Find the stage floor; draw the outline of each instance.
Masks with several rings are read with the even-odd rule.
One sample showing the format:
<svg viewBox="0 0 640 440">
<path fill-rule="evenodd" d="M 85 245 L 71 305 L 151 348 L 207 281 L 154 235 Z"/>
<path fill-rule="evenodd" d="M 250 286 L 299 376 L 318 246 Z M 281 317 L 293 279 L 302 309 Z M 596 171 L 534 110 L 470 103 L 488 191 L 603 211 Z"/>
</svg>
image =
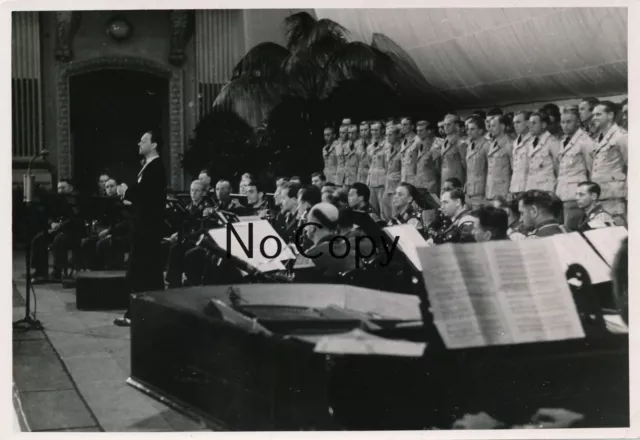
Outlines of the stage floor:
<svg viewBox="0 0 640 440">
<path fill-rule="evenodd" d="M 86 432 L 109 431 L 201 431 L 209 429 L 125 384 L 130 372 L 130 339 L 129 328 L 116 327 L 112 323 L 114 318 L 122 315 L 122 311 L 106 312 L 94 312 L 78 311 L 75 306 L 75 289 L 62 289 L 60 284 L 35 285 L 37 301 L 37 318 L 44 325 L 44 331 L 13 332 L 13 360 L 14 406 L 24 428 L 33 431 L 71 431 Z M 24 317 L 25 278 L 24 253 L 15 250 L 13 262 L 13 321 Z"/>
</svg>

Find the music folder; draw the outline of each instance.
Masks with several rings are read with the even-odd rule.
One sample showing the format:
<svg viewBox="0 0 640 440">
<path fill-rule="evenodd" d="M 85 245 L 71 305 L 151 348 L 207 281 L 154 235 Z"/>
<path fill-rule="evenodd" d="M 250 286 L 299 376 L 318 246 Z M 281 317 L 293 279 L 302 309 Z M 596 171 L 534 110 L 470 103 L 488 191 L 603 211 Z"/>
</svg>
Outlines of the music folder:
<svg viewBox="0 0 640 440">
<path fill-rule="evenodd" d="M 433 247 L 418 247 L 417 251 L 423 268 L 423 276 L 435 325 L 447 347 L 453 349 L 564 340 L 584 338 L 585 334 L 570 290 L 554 242 L 546 239 L 514 241 L 496 241 L 481 243 L 455 244 L 445 244 Z"/>
<path fill-rule="evenodd" d="M 385 233 L 393 240 L 398 236 L 398 247 L 403 252 L 418 271 L 422 272 L 422 265 L 417 250 L 418 246 L 426 246 L 426 242 L 415 227 L 407 224 L 385 227 L 384 229 Z"/>
<path fill-rule="evenodd" d="M 240 222 L 229 224 L 223 228 L 209 229 L 208 234 L 220 247 L 229 252 L 234 256 L 245 261 L 263 272 L 282 270 L 286 269 L 282 262 L 296 258 L 283 240 L 267 220 L 260 220 L 251 222 Z"/>
</svg>

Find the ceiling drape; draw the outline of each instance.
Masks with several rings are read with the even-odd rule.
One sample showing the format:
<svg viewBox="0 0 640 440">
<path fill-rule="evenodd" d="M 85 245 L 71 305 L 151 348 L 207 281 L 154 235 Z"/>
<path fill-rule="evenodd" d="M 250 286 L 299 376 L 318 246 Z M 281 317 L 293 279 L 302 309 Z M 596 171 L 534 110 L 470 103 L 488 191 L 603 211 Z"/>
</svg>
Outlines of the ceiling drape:
<svg viewBox="0 0 640 440">
<path fill-rule="evenodd" d="M 457 108 L 481 107 L 540 101 L 551 101 L 591 95 L 602 96 L 626 93 L 628 88 L 627 57 L 627 8 L 528 8 L 440 9 L 426 8 L 419 9 L 315 9 L 318 19 L 329 18 L 346 27 L 350 31 L 352 40 L 366 42 L 405 58 L 408 65 L 415 66 L 404 88 L 411 88 L 427 97 L 436 93 Z"/>
</svg>

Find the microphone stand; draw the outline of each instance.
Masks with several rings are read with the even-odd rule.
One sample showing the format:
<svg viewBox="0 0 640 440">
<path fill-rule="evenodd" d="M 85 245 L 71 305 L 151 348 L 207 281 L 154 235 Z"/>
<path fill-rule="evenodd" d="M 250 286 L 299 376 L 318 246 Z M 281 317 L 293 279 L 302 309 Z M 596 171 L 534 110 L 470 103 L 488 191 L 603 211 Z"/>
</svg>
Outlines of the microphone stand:
<svg viewBox="0 0 640 440">
<path fill-rule="evenodd" d="M 25 226 L 26 230 L 25 233 L 27 241 L 27 245 L 25 254 L 26 270 L 26 282 L 25 317 L 13 322 L 13 329 L 22 331 L 37 330 L 42 330 L 43 327 L 40 321 L 31 316 L 30 303 L 31 295 L 33 288 L 31 270 L 31 248 L 32 244 L 31 229 L 30 225 L 31 221 L 31 206 L 33 194 L 34 180 L 31 174 L 31 167 L 34 161 L 40 157 L 45 157 L 49 154 L 47 150 L 42 150 L 39 154 L 33 157 L 28 164 L 27 172 L 23 179 L 24 189 L 25 212 L 27 220 Z"/>
</svg>

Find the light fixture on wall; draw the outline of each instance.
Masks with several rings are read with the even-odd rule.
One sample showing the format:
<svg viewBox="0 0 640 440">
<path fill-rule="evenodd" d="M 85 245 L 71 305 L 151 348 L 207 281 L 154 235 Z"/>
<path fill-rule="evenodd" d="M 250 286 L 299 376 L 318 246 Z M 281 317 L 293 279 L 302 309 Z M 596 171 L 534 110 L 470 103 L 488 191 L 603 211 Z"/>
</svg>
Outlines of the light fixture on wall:
<svg viewBox="0 0 640 440">
<path fill-rule="evenodd" d="M 133 28 L 129 21 L 121 17 L 115 17 L 110 20 L 107 26 L 107 32 L 109 36 L 118 42 L 122 42 L 128 40 L 131 36 Z"/>
</svg>

